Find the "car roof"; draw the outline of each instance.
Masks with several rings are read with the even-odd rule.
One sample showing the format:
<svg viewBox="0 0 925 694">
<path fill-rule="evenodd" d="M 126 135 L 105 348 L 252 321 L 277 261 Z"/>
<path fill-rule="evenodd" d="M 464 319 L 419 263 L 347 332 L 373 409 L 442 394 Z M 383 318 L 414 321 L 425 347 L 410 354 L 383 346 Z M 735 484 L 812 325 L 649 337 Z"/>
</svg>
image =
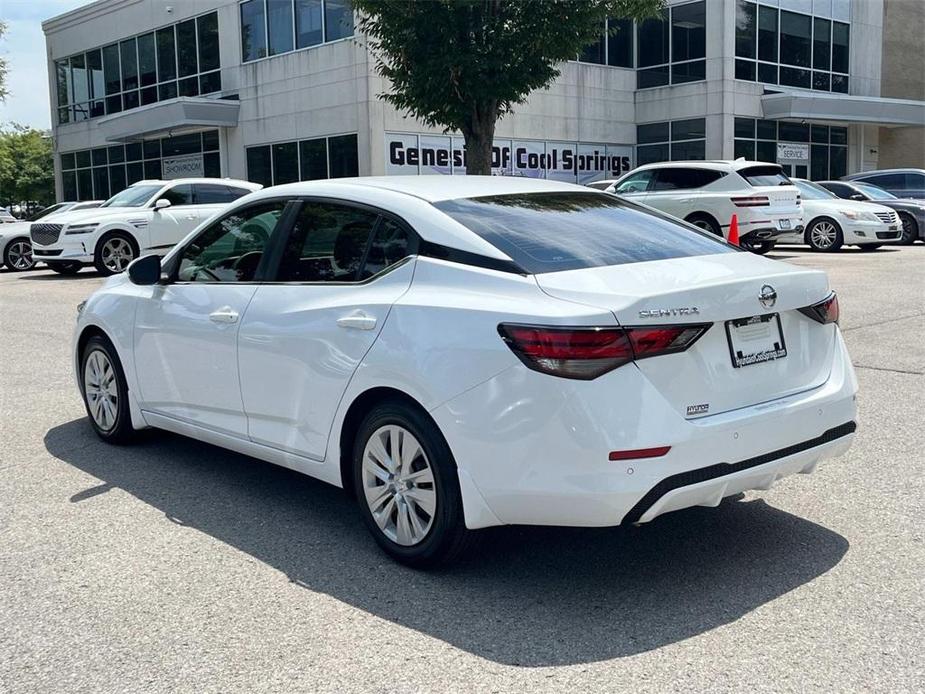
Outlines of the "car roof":
<svg viewBox="0 0 925 694">
<path fill-rule="evenodd" d="M 925 173 L 925 169 L 909 167 L 904 168 L 880 169 L 854 173 L 842 177 L 842 180 L 852 180 L 865 177 L 883 174 L 896 173 Z"/>
<path fill-rule="evenodd" d="M 146 179 L 137 181 L 129 186 L 130 187 L 141 185 L 162 185 L 183 183 L 224 184 L 243 186 L 255 190 L 261 189 L 263 185 L 237 179 L 224 178 L 191 177 L 193 178 L 181 178 L 168 180 L 152 179 Z"/>
<path fill-rule="evenodd" d="M 774 163 L 740 159 L 734 160 L 696 160 L 674 161 L 658 162 L 641 165 L 629 173 L 641 170 L 645 170 L 657 168 L 697 168 L 711 170 L 731 170 L 736 171 L 747 168 L 759 166 L 764 167 L 778 167 L 781 165 Z"/>
</svg>

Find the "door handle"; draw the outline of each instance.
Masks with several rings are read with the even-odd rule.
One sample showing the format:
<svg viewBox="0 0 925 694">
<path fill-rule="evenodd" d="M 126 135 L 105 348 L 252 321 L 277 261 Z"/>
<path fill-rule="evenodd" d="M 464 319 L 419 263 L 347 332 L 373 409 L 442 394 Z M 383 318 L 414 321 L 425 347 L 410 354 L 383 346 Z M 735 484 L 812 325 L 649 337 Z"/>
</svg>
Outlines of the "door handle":
<svg viewBox="0 0 925 694">
<path fill-rule="evenodd" d="M 375 328 L 377 323 L 377 319 L 362 312 L 358 312 L 337 319 L 337 325 L 344 328 L 350 328 L 362 330 L 371 330 Z"/>
<path fill-rule="evenodd" d="M 224 306 L 209 314 L 209 319 L 213 322 L 223 324 L 227 324 L 236 323 L 239 317 L 239 313 L 228 306 Z"/>
</svg>

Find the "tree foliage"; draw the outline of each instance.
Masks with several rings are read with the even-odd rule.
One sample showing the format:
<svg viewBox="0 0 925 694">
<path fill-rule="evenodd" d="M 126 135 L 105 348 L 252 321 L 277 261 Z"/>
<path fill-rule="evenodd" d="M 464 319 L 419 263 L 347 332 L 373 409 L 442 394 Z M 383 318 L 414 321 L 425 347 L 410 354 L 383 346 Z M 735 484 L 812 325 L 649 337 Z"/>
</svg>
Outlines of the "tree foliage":
<svg viewBox="0 0 925 694">
<path fill-rule="evenodd" d="M 52 141 L 48 133 L 24 126 L 14 124 L 8 128 L 0 130 L 0 200 L 5 205 L 15 203 L 27 204 L 33 202 L 45 205 L 55 202 L 53 156 Z"/>
<path fill-rule="evenodd" d="M 390 89 L 381 98 L 428 125 L 461 131 L 466 139 L 467 173 L 490 174 L 491 145 L 497 121 L 527 99 L 531 92 L 548 86 L 559 74 L 559 64 L 576 57 L 584 47 L 600 38 L 607 17 L 641 19 L 657 15 L 663 0 L 352 0 L 359 13 L 359 27 L 366 36 L 376 60 L 378 73 L 390 81 Z"/>
</svg>

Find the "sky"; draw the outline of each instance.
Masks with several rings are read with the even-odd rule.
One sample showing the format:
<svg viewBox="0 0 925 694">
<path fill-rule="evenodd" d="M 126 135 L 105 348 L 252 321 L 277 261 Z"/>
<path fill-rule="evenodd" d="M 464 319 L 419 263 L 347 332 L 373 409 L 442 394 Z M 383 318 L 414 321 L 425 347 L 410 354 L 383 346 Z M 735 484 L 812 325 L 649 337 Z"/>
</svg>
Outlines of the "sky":
<svg viewBox="0 0 925 694">
<path fill-rule="evenodd" d="M 8 61 L 7 87 L 11 93 L 7 97 L 5 102 L 0 102 L 0 126 L 13 122 L 41 129 L 50 128 L 50 114 L 45 42 L 41 27 L 43 21 L 54 16 L 89 3 L 89 0 L 0 0 L 0 19 L 7 24 L 7 30 L 0 42 L 0 54 Z"/>
</svg>

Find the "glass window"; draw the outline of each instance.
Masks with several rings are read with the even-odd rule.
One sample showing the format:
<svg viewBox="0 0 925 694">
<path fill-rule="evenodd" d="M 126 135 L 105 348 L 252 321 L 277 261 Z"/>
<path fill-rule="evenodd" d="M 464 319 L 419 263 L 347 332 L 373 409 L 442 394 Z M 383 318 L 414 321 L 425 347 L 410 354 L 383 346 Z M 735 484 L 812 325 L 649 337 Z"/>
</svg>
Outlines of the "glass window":
<svg viewBox="0 0 925 694">
<path fill-rule="evenodd" d="M 158 199 L 165 199 L 171 202 L 172 206 L 184 206 L 193 204 L 193 193 L 191 184 L 179 184 L 171 187 L 161 194 Z"/>
<path fill-rule="evenodd" d="M 775 163 L 777 154 L 776 142 L 770 141 L 758 140 L 756 143 L 756 153 L 755 160 L 763 162 Z"/>
<path fill-rule="evenodd" d="M 199 153 L 201 150 L 201 137 L 199 133 L 193 133 L 191 134 L 174 136 L 174 137 L 163 138 L 161 142 L 162 156 L 166 157 Z"/>
<path fill-rule="evenodd" d="M 667 161 L 670 159 L 669 143 L 654 145 L 637 146 L 636 152 L 637 156 L 637 165 Z"/>
<path fill-rule="evenodd" d="M 678 84 L 688 82 L 703 80 L 705 79 L 705 60 L 696 61 L 672 65 L 671 74 L 671 78 L 672 84 Z"/>
<path fill-rule="evenodd" d="M 780 19 L 780 63 L 804 67 L 809 67 L 811 63 L 810 59 L 811 53 L 811 30 L 812 18 L 806 15 L 781 10 Z"/>
<path fill-rule="evenodd" d="M 754 186 L 773 186 L 790 184 L 791 182 L 787 176 L 783 174 L 781 167 L 776 165 L 772 166 L 754 166 L 738 170 L 738 174 L 744 178 L 750 184 Z"/>
<path fill-rule="evenodd" d="M 156 140 L 147 140 L 143 142 L 143 154 L 145 159 L 152 158 L 160 158 L 161 154 L 161 145 L 160 140 L 154 139 Z"/>
<path fill-rule="evenodd" d="M 267 53 L 266 46 L 266 32 L 264 8 L 263 0 L 249 0 L 240 5 L 241 21 L 242 58 L 244 62 L 266 57 Z"/>
<path fill-rule="evenodd" d="M 267 4 L 268 38 L 268 55 L 272 55 L 293 51 L 293 8 L 291 0 L 266 0 Z"/>
<path fill-rule="evenodd" d="M 183 77 L 196 74 L 198 70 L 196 35 L 196 21 L 191 19 L 180 23 L 176 25 L 177 39 L 178 76 Z"/>
<path fill-rule="evenodd" d="M 199 93 L 199 83 L 197 77 L 194 76 L 178 80 L 178 95 L 182 97 L 185 96 L 197 96 Z"/>
<path fill-rule="evenodd" d="M 330 203 L 320 203 L 306 202 L 302 207 L 286 245 L 277 277 L 277 281 L 304 282 L 348 282 L 357 281 L 371 234 L 379 217 L 374 213 L 352 207 Z"/>
<path fill-rule="evenodd" d="M 324 179 L 328 178 L 327 157 L 327 141 L 325 138 L 303 141 L 299 143 L 300 152 L 301 180 L 311 180 Z"/>
<path fill-rule="evenodd" d="M 272 147 L 273 169 L 273 184 L 277 185 L 299 181 L 298 147 L 296 142 L 274 144 Z"/>
<path fill-rule="evenodd" d="M 638 193 L 647 191 L 656 174 L 652 169 L 631 174 L 621 181 L 615 188 L 615 193 Z"/>
<path fill-rule="evenodd" d="M 220 65 L 218 14 L 214 12 L 197 18 L 199 72 L 206 72 L 219 69 Z"/>
<path fill-rule="evenodd" d="M 705 140 L 699 140 L 697 141 L 684 142 L 676 143 L 674 141 L 671 145 L 671 161 L 701 160 L 705 159 Z"/>
<path fill-rule="evenodd" d="M 758 12 L 758 56 L 759 60 L 773 62 L 777 62 L 778 56 L 778 10 L 775 8 L 759 5 Z"/>
<path fill-rule="evenodd" d="M 79 121 L 89 118 L 89 82 L 84 53 L 70 58 L 70 67 L 72 83 L 72 96 L 75 106 L 72 112 L 75 120 Z"/>
<path fill-rule="evenodd" d="M 217 130 L 210 130 L 202 133 L 202 151 L 219 150 L 219 136 Z"/>
<path fill-rule="evenodd" d="M 218 153 L 205 153 L 203 156 L 203 172 L 205 177 L 217 178 L 221 177 L 221 170 L 220 157 Z"/>
<path fill-rule="evenodd" d="M 695 189 L 702 187 L 717 180 L 723 176 L 722 172 L 703 169 L 674 167 L 668 167 L 657 170 L 654 184 L 650 190 L 655 191 Z"/>
<path fill-rule="evenodd" d="M 670 70 L 668 65 L 659 67 L 642 70 L 637 70 L 637 88 L 641 89 L 668 85 L 670 80 Z"/>
<path fill-rule="evenodd" d="M 176 98 L 178 94 L 177 86 L 177 82 L 173 81 L 165 83 L 159 85 L 158 89 L 159 99 L 164 100 Z"/>
<path fill-rule="evenodd" d="M 670 124 L 666 122 L 643 124 L 637 126 L 637 143 L 642 144 L 657 142 L 667 142 L 669 139 L 669 130 Z"/>
<path fill-rule="evenodd" d="M 118 43 L 102 48 L 105 83 L 105 92 L 107 95 L 120 93 L 121 89 L 121 78 L 119 48 Z"/>
<path fill-rule="evenodd" d="M 607 21 L 611 32 L 607 38 L 608 46 L 607 60 L 609 65 L 613 66 L 633 68 L 633 20 L 621 19 L 611 19 Z"/>
<path fill-rule="evenodd" d="M 122 87 L 123 91 L 135 89 L 138 87 L 138 65 L 136 51 L 136 43 L 135 38 L 120 42 Z"/>
<path fill-rule="evenodd" d="M 96 148 L 91 151 L 92 165 L 95 166 L 106 165 L 108 162 L 108 154 L 106 148 Z"/>
<path fill-rule="evenodd" d="M 323 42 L 323 19 L 322 0 L 295 0 L 296 42 L 297 49 L 317 45 Z"/>
<path fill-rule="evenodd" d="M 766 63 L 758 63 L 757 75 L 759 82 L 773 84 L 777 84 L 778 80 L 777 74 L 778 70 L 777 65 L 773 65 Z"/>
<path fill-rule="evenodd" d="M 89 167 L 91 164 L 91 156 L 89 150 L 81 150 L 76 152 L 76 166 L 79 168 Z"/>
<path fill-rule="evenodd" d="M 681 120 L 671 122 L 671 141 L 690 139 L 705 138 L 705 118 Z"/>
<path fill-rule="evenodd" d="M 805 124 L 785 121 L 781 121 L 778 125 L 779 138 L 781 141 L 796 142 L 809 142 L 810 138 L 810 129 L 809 125 Z"/>
<path fill-rule="evenodd" d="M 755 81 L 756 77 L 756 65 L 753 61 L 747 60 L 737 60 L 735 62 L 735 78 L 740 80 Z"/>
<path fill-rule="evenodd" d="M 460 199 L 435 203 L 436 207 L 505 253 L 527 272 L 533 274 L 735 251 L 720 240 L 659 215 L 640 211 L 630 207 L 616 196 L 589 193 L 539 193 Z"/>
<path fill-rule="evenodd" d="M 219 70 L 208 73 L 199 76 L 199 94 L 207 94 L 216 92 L 221 90 L 221 74 Z"/>
<path fill-rule="evenodd" d="M 58 106 L 63 106 L 69 104 L 71 100 L 71 86 L 69 64 L 67 60 L 55 61 Z"/>
<path fill-rule="evenodd" d="M 799 190 L 803 199 L 822 200 L 829 200 L 837 198 L 834 194 L 817 184 L 806 181 L 793 181 Z"/>
<path fill-rule="evenodd" d="M 810 130 L 811 135 L 810 136 L 811 141 L 815 143 L 829 143 L 829 127 L 822 125 L 811 125 Z"/>
<path fill-rule="evenodd" d="M 736 139 L 734 142 L 734 158 L 742 158 L 748 160 L 755 160 L 755 145 L 754 141 L 748 140 L 742 140 Z"/>
<path fill-rule="evenodd" d="M 158 82 L 164 82 L 176 79 L 176 55 L 175 46 L 174 27 L 170 26 L 156 31 L 157 52 Z"/>
<path fill-rule="evenodd" d="M 812 89 L 824 91 L 829 91 L 831 87 L 831 77 L 830 73 L 824 72 L 814 72 L 812 74 Z"/>
<path fill-rule="evenodd" d="M 113 194 L 117 193 L 125 189 L 126 185 L 126 174 L 124 165 L 119 164 L 114 166 L 109 167 L 110 192 Z"/>
<path fill-rule="evenodd" d="M 892 174 L 882 174 L 865 177 L 864 181 L 872 184 L 894 193 L 898 190 L 905 190 L 908 186 L 906 184 L 906 178 L 905 174 L 897 173 Z"/>
<path fill-rule="evenodd" d="M 353 15 L 350 0 L 325 0 L 325 41 L 333 41 L 342 38 L 348 37 L 353 35 Z"/>
<path fill-rule="evenodd" d="M 74 153 L 72 152 L 70 153 L 63 153 L 60 155 L 61 165 L 62 169 L 72 169 L 76 168 L 75 157 Z"/>
<path fill-rule="evenodd" d="M 846 76 L 833 74 L 831 82 L 831 92 L 848 93 L 848 77 Z"/>
<path fill-rule="evenodd" d="M 735 56 L 747 58 L 756 58 L 757 51 L 756 4 L 742 0 L 737 0 L 735 20 L 736 31 L 735 40 Z"/>
<path fill-rule="evenodd" d="M 780 71 L 779 82 L 781 85 L 807 88 L 811 88 L 811 74 L 809 70 L 781 66 Z"/>
<path fill-rule="evenodd" d="M 131 186 L 133 184 L 144 179 L 144 175 L 143 164 L 139 162 L 135 163 L 131 163 L 126 166 L 126 179 L 127 185 Z"/>
<path fill-rule="evenodd" d="M 77 199 L 81 201 L 94 199 L 92 184 L 93 185 L 92 177 L 90 169 L 77 170 L 76 179 L 77 177 L 77 187 L 78 191 L 77 195 Z"/>
<path fill-rule="evenodd" d="M 870 199 L 875 200 L 881 200 L 896 199 L 896 196 L 878 186 L 854 180 L 853 185 Z"/>
<path fill-rule="evenodd" d="M 155 43 L 155 37 L 154 32 L 142 35 L 137 38 L 138 54 L 138 62 L 140 82 L 141 86 L 148 86 L 156 84 L 157 80 L 157 73 Z"/>
<path fill-rule="evenodd" d="M 365 262 L 359 276 L 359 280 L 365 280 L 381 272 L 409 256 L 414 252 L 411 247 L 412 240 L 406 228 L 389 219 L 383 219 L 377 229 L 369 248 Z"/>
<path fill-rule="evenodd" d="M 605 62 L 606 42 L 606 38 L 604 34 L 604 27 L 601 27 L 601 33 L 597 40 L 586 46 L 579 57 L 579 61 L 589 63 L 602 64 Z"/>
<path fill-rule="evenodd" d="M 825 145 L 814 145 L 811 146 L 810 157 L 810 178 L 813 180 L 824 180 L 828 178 L 829 160 L 829 148 Z"/>
<path fill-rule="evenodd" d="M 244 282 L 253 280 L 264 250 L 285 206 L 286 201 L 276 201 L 237 211 L 213 224 L 197 236 L 181 253 L 177 279 L 183 282 Z"/>
<path fill-rule="evenodd" d="M 755 138 L 755 119 L 751 118 L 740 118 L 738 117 L 734 119 L 734 137 L 739 138 Z"/>
<path fill-rule="evenodd" d="M 835 72 L 848 73 L 849 63 L 849 25 L 838 22 L 833 22 L 832 39 L 832 70 Z"/>
<path fill-rule="evenodd" d="M 267 186 L 272 186 L 272 172 L 269 146 L 248 147 L 246 151 L 247 167 L 247 175 L 249 181 Z"/>
<path fill-rule="evenodd" d="M 756 123 L 757 139 L 777 140 L 777 121 L 760 119 Z"/>
<path fill-rule="evenodd" d="M 675 62 L 705 57 L 705 31 L 706 17 L 705 2 L 701 1 L 672 7 L 671 11 L 672 25 L 671 33 L 672 37 L 672 61 Z"/>
<path fill-rule="evenodd" d="M 116 194 L 104 202 L 100 207 L 142 207 L 147 204 L 154 195 L 162 188 L 162 184 L 143 184 L 130 187 Z"/>
<path fill-rule="evenodd" d="M 221 184 L 192 184 L 193 196 L 195 204 L 227 204 L 250 192 L 246 189 L 234 188 Z"/>
<path fill-rule="evenodd" d="M 73 172 L 65 172 L 62 174 L 63 194 L 65 199 L 71 201 L 78 199 L 78 194 L 76 173 L 72 171 Z"/>
<path fill-rule="evenodd" d="M 814 69 L 830 70 L 831 36 L 831 21 L 817 17 L 813 19 L 813 60 L 812 64 Z"/>
<path fill-rule="evenodd" d="M 358 143 L 356 134 L 328 138 L 330 178 L 349 177 L 358 176 Z"/>
<path fill-rule="evenodd" d="M 661 19 L 648 19 L 639 24 L 637 28 L 637 41 L 639 57 L 638 67 L 645 67 L 662 64 L 669 62 L 669 27 L 667 10 L 663 10 Z"/>
<path fill-rule="evenodd" d="M 137 142 L 135 143 L 130 143 L 125 146 L 126 156 L 126 161 L 132 161 L 142 159 L 143 157 L 142 144 Z"/>
<path fill-rule="evenodd" d="M 94 192 L 93 197 L 97 199 L 108 198 L 110 194 L 109 190 L 108 169 L 104 167 L 93 168 L 93 178 Z"/>
<path fill-rule="evenodd" d="M 90 88 L 90 97 L 96 99 L 102 99 L 105 95 L 105 82 L 103 70 L 102 53 L 100 49 L 87 52 L 86 57 Z"/>
</svg>

